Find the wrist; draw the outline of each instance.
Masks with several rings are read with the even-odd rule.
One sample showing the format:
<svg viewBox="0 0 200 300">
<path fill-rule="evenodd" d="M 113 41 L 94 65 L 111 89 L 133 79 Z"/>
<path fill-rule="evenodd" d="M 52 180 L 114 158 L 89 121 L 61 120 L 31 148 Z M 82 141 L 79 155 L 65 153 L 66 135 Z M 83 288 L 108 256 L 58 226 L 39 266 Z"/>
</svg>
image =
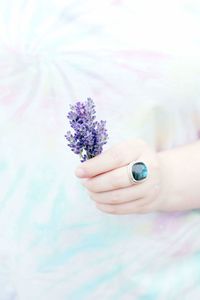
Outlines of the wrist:
<svg viewBox="0 0 200 300">
<path fill-rule="evenodd" d="M 173 150 L 164 150 L 166 151 L 158 152 L 158 154 L 157 152 L 160 169 L 160 180 L 161 184 L 160 193 L 159 198 L 160 196 L 160 211 L 169 211 L 182 210 L 181 203 L 182 198 L 181 191 L 177 185 L 177 181 L 179 176 L 178 172 L 178 168 L 177 161 L 175 161 L 175 156 Z"/>
<path fill-rule="evenodd" d="M 157 153 L 160 165 L 161 177 L 161 189 L 162 205 L 162 209 L 166 211 L 179 211 L 195 209 L 200 208 L 200 183 L 199 179 L 200 157 L 200 142 L 195 142 L 195 143 L 182 146 L 160 152 Z"/>
</svg>

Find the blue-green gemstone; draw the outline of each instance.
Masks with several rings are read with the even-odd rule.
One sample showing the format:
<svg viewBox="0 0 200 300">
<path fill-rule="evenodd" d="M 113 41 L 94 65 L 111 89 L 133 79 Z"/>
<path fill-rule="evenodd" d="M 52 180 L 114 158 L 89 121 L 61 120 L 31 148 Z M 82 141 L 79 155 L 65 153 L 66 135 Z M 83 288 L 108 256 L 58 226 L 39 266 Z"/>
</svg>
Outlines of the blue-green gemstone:
<svg viewBox="0 0 200 300">
<path fill-rule="evenodd" d="M 137 181 L 138 181 L 142 180 L 146 178 L 148 174 L 148 172 L 147 168 L 145 164 L 141 162 L 136 162 L 138 163 L 133 164 L 132 168 L 132 172 L 133 178 Z"/>
</svg>

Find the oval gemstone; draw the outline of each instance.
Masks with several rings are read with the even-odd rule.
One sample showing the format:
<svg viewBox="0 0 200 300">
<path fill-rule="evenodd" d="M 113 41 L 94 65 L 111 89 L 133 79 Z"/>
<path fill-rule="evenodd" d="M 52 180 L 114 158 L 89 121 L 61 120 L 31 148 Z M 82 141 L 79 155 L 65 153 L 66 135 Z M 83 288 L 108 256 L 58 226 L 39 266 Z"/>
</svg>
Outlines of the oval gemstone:
<svg viewBox="0 0 200 300">
<path fill-rule="evenodd" d="M 138 181 L 142 180 L 146 178 L 148 174 L 148 171 L 146 165 L 142 162 L 138 162 L 134 164 L 133 164 L 132 168 L 132 172 L 133 178 L 137 181 Z"/>
</svg>

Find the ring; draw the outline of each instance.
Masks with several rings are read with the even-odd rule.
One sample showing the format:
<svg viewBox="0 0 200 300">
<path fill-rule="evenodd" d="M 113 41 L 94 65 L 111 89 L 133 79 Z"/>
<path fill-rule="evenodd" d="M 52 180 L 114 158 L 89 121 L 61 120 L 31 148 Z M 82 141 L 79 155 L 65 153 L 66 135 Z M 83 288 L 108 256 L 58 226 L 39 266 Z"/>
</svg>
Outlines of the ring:
<svg viewBox="0 0 200 300">
<path fill-rule="evenodd" d="M 148 169 L 145 163 L 140 161 L 131 161 L 127 167 L 129 179 L 130 179 L 131 183 L 136 183 L 145 181 L 148 177 Z"/>
</svg>

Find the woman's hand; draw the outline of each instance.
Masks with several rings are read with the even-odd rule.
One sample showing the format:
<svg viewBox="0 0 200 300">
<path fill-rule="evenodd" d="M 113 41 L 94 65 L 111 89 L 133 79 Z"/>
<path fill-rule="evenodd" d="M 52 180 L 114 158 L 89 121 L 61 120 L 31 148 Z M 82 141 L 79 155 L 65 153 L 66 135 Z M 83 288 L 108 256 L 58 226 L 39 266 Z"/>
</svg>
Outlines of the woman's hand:
<svg viewBox="0 0 200 300">
<path fill-rule="evenodd" d="M 112 147 L 101 154 L 81 164 L 80 168 L 76 169 L 76 176 L 87 179 L 82 180 L 82 184 L 87 188 L 90 198 L 95 201 L 97 208 L 104 212 L 114 214 L 121 214 L 144 213 L 162 210 L 162 197 L 163 186 L 161 173 L 160 161 L 157 153 L 147 144 L 143 140 L 137 139 L 131 139 L 123 142 Z M 147 165 L 149 174 L 147 180 L 143 182 L 131 183 L 127 170 L 127 165 L 134 160 L 141 161 Z"/>
</svg>

